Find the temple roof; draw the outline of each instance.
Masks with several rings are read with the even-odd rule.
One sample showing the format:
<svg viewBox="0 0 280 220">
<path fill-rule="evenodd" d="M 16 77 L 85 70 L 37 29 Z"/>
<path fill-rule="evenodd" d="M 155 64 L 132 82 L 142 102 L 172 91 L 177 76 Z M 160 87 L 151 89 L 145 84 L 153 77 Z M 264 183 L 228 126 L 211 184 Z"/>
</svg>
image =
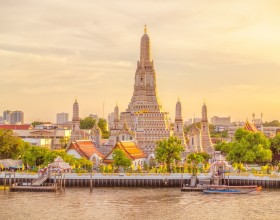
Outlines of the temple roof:
<svg viewBox="0 0 280 220">
<path fill-rule="evenodd" d="M 83 157 L 90 159 L 92 155 L 96 153 L 99 157 L 104 158 L 104 155 L 97 149 L 96 144 L 89 140 L 76 140 L 71 142 L 69 147 L 67 149 L 68 152 L 70 149 L 74 149 L 75 150 Z"/>
<path fill-rule="evenodd" d="M 112 159 L 108 158 L 112 153 L 115 149 L 120 149 L 125 153 L 128 158 L 132 159 L 145 158 L 146 156 L 146 155 L 137 145 L 134 141 L 119 141 L 121 142 L 117 142 L 116 144 L 109 153 L 105 156 L 103 161 L 106 162 L 107 162 Z"/>
<path fill-rule="evenodd" d="M 254 123 L 249 123 L 247 120 L 246 123 L 244 125 L 244 129 L 248 131 L 254 132 L 258 132 L 258 130 Z"/>
<path fill-rule="evenodd" d="M 15 130 L 29 130 L 33 129 L 33 126 L 30 124 L 23 124 L 21 125 L 0 125 L 0 129 L 4 129 Z"/>
<path fill-rule="evenodd" d="M 66 170 L 71 169 L 71 165 L 70 167 L 69 163 L 64 162 L 63 159 L 59 156 L 57 156 L 57 158 L 52 163 L 48 164 L 48 168 L 51 170 Z"/>
<path fill-rule="evenodd" d="M 123 125 L 123 128 L 117 133 L 120 134 L 129 134 L 133 136 L 136 134 L 128 127 L 128 126 L 126 122 L 126 120 Z"/>
<path fill-rule="evenodd" d="M 193 123 L 190 129 L 189 134 L 192 135 L 199 134 L 200 133 L 200 129 L 198 127 L 196 123 Z"/>
</svg>

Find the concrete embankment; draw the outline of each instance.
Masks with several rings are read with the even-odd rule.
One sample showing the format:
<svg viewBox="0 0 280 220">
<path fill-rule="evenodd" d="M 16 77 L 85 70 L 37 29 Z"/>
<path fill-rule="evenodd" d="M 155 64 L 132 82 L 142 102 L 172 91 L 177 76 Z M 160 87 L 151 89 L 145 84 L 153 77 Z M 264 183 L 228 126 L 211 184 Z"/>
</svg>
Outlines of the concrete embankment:
<svg viewBox="0 0 280 220">
<path fill-rule="evenodd" d="M 118 174 L 120 173 L 112 174 L 106 174 L 96 173 L 92 175 L 88 173 L 86 174 L 66 173 L 64 177 L 52 175 L 46 182 L 51 183 L 65 184 L 66 187 L 89 187 L 92 180 L 92 187 L 180 187 L 182 183 L 185 184 L 189 184 L 190 182 L 191 174 L 149 174 Z M 255 176 L 251 174 L 246 176 L 239 175 L 235 175 L 225 176 L 221 183 L 227 185 L 229 181 L 229 185 L 257 185 L 262 186 L 265 188 L 280 188 L 280 176 L 267 177 Z M 11 178 L 11 183 L 20 182 L 31 183 L 34 179 L 38 178 L 38 174 L 16 173 L 15 178 Z M 211 179 L 211 174 L 200 174 L 197 176 L 198 180 L 204 180 Z M 4 184 L 5 175 L 0 173 L 0 185 Z M 9 185 L 9 179 L 6 179 L 6 184 Z"/>
</svg>

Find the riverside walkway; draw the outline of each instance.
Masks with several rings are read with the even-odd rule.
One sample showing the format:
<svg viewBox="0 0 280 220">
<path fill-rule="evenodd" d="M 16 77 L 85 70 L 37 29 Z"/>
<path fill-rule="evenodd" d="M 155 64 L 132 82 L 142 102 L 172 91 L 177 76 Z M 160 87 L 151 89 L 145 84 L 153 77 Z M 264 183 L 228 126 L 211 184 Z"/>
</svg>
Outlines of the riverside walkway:
<svg viewBox="0 0 280 220">
<path fill-rule="evenodd" d="M 65 187 L 89 187 L 91 182 L 93 187 L 179 187 L 183 184 L 190 184 L 190 181 L 192 174 L 184 173 L 185 174 L 179 173 L 92 173 L 65 173 Z M 262 186 L 265 188 L 280 188 L 280 174 L 267 174 L 233 173 L 230 174 L 226 174 L 222 180 L 222 184 L 237 185 L 257 185 Z M 12 183 L 19 182 L 25 182 L 30 183 L 38 178 L 38 174 L 33 174 L 20 172 L 15 174 L 15 178 L 11 180 Z M 198 181 L 203 180 L 212 180 L 212 176 L 209 172 L 208 174 L 198 174 L 197 177 Z M 51 175 L 46 181 L 48 183 L 55 183 L 57 179 L 55 175 Z M 4 171 L 0 175 L 0 185 L 3 185 L 4 181 Z"/>
</svg>

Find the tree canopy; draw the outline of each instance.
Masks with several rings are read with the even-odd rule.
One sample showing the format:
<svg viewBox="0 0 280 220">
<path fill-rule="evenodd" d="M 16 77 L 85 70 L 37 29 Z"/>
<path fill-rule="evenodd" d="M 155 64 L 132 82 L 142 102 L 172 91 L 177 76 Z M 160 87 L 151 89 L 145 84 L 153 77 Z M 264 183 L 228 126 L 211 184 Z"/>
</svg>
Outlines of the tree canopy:
<svg viewBox="0 0 280 220">
<path fill-rule="evenodd" d="M 25 142 L 21 139 L 17 137 L 13 136 L 13 134 L 12 130 L 10 130 L 0 129 L 0 159 L 17 159 L 21 157 L 21 156 L 24 152 L 30 145 L 30 144 Z"/>
<path fill-rule="evenodd" d="M 38 121 L 34 121 L 30 124 L 34 127 L 37 125 L 40 125 L 45 123 L 43 122 Z"/>
<path fill-rule="evenodd" d="M 96 122 L 96 120 L 90 117 L 85 117 L 85 118 L 80 120 L 80 128 L 83 129 L 92 129 L 94 126 Z"/>
<path fill-rule="evenodd" d="M 278 120 L 274 120 L 269 122 L 265 122 L 264 121 L 263 126 L 267 127 L 271 127 L 269 126 L 274 127 L 280 127 L 280 122 Z"/>
<path fill-rule="evenodd" d="M 222 151 L 227 153 L 227 159 L 232 162 L 240 163 L 244 162 L 249 163 L 259 163 L 270 162 L 272 158 L 272 153 L 270 149 L 270 144 L 269 140 L 265 136 L 265 135 L 259 132 L 258 133 L 254 133 L 241 128 L 236 131 L 235 136 L 235 140 L 230 143 L 222 143 L 218 146 Z M 217 145 L 216 148 L 217 150 Z"/>
<path fill-rule="evenodd" d="M 204 157 L 197 153 L 190 153 L 192 154 L 188 154 L 186 160 L 188 165 L 189 164 L 191 167 L 191 169 L 194 176 L 197 172 L 198 170 L 198 165 L 203 163 L 205 161 Z"/>
<path fill-rule="evenodd" d="M 280 154 L 280 133 L 278 133 L 274 138 L 270 139 L 271 145 L 271 149 L 274 154 Z"/>
<path fill-rule="evenodd" d="M 156 143 L 155 154 L 156 160 L 159 162 L 163 162 L 167 164 L 167 169 L 171 170 L 170 164 L 176 161 L 182 160 L 181 159 L 181 154 L 184 149 L 184 148 L 181 143 L 181 139 L 180 141 L 177 137 L 171 136 L 170 138 L 159 141 Z"/>
<path fill-rule="evenodd" d="M 101 118 L 99 118 L 98 125 L 99 129 L 100 128 L 102 132 L 102 138 L 109 138 L 109 134 L 107 122 L 105 119 Z"/>
<path fill-rule="evenodd" d="M 75 167 L 83 167 L 84 169 L 91 170 L 92 166 L 92 162 L 84 158 L 77 159 L 72 155 L 67 154 L 64 150 L 56 150 L 56 151 L 41 147 L 34 146 L 30 146 L 22 156 L 23 162 L 27 164 L 31 167 L 38 167 L 38 166 L 42 167 L 46 167 L 49 163 L 53 162 L 56 157 L 59 156 L 66 162 L 70 164 L 71 166 L 75 165 Z"/>
<path fill-rule="evenodd" d="M 132 162 L 125 154 L 121 149 L 115 149 L 112 156 L 114 161 L 114 166 L 116 166 L 118 168 L 122 168 L 126 169 L 131 166 Z"/>
</svg>

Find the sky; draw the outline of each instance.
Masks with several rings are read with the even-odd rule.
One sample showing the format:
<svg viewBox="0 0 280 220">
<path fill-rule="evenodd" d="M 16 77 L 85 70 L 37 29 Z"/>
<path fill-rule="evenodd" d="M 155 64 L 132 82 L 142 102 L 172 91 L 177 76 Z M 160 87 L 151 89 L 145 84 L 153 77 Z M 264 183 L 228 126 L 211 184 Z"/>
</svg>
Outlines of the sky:
<svg viewBox="0 0 280 220">
<path fill-rule="evenodd" d="M 201 108 L 205 100 L 208 108 L 208 117 L 216 116 L 231 116 L 232 121 L 251 119 L 254 112 L 258 119 L 263 112 L 263 120 L 268 121 L 280 118 L 280 1 L 276 0 L 146 0 L 106 0 L 50 0 L 46 1 L 40 0 L 0 0 L 0 114 L 5 110 L 22 110 L 25 114 L 25 123 L 36 120 L 56 122 L 56 113 L 67 111 L 72 118 L 72 106 L 76 97 L 80 108 L 80 117 L 85 117 L 91 114 L 97 114 L 101 117 L 107 117 L 117 103 L 121 111 L 125 111 L 132 97 L 136 65 L 140 55 L 140 40 L 143 33 L 144 24 L 146 23 L 151 42 L 151 51 L 157 76 L 158 95 L 165 111 L 169 112 L 172 120 L 174 120 L 175 106 L 179 96 L 182 106 L 183 118 L 201 117 Z"/>
</svg>

